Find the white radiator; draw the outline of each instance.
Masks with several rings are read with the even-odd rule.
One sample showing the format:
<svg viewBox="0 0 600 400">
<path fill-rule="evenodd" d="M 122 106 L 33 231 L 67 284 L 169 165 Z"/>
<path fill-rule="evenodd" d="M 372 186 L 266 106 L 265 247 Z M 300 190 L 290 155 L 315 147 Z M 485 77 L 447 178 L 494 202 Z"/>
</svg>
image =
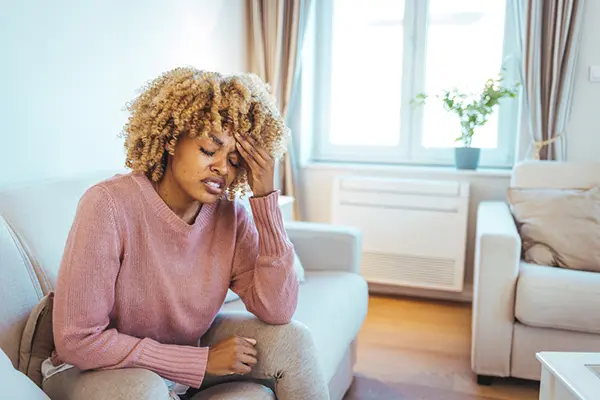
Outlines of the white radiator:
<svg viewBox="0 0 600 400">
<path fill-rule="evenodd" d="M 361 273 L 368 282 L 460 292 L 463 288 L 469 194 L 469 183 L 454 181 L 417 180 L 347 176 L 335 180 L 333 193 L 332 222 L 359 228 L 362 232 L 363 246 Z"/>
</svg>

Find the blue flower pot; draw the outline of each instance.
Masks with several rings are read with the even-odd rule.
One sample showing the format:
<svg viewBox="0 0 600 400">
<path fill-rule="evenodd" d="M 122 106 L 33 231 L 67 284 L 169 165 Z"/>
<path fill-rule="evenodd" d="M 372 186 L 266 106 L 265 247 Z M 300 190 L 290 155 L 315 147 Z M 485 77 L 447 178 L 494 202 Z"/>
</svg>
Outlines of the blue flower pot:
<svg viewBox="0 0 600 400">
<path fill-rule="evenodd" d="M 455 164 L 457 169 L 464 170 L 475 170 L 479 167 L 480 152 L 480 148 L 462 147 L 456 147 L 455 150 Z"/>
</svg>

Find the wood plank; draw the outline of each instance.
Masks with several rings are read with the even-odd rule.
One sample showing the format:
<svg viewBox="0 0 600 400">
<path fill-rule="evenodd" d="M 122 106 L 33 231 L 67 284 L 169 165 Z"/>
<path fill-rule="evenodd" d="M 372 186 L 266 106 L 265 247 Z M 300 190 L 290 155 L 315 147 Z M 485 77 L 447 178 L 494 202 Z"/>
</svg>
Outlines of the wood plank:
<svg viewBox="0 0 600 400">
<path fill-rule="evenodd" d="M 514 379 L 498 379 L 490 386 L 479 386 L 470 367 L 471 321 L 471 305 L 464 303 L 410 298 L 378 296 L 371 295 L 369 303 L 369 312 L 358 338 L 358 355 L 355 382 L 344 400 L 370 400 L 374 399 L 399 400 L 427 399 L 462 400 L 505 400 L 512 399 L 537 400 L 539 395 L 539 383 Z"/>
</svg>

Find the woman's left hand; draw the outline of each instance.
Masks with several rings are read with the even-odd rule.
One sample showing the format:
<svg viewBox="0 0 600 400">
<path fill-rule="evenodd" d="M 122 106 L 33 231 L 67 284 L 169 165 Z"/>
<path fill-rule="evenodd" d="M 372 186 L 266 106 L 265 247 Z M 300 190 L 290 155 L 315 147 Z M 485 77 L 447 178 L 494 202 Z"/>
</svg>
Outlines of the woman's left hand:
<svg viewBox="0 0 600 400">
<path fill-rule="evenodd" d="M 274 174 L 275 164 L 274 160 L 263 148 L 259 146 L 255 139 L 248 135 L 242 136 L 236 133 L 235 137 L 237 138 L 236 146 L 241 155 L 244 159 L 248 168 L 248 182 L 255 197 L 260 197 L 268 195 L 274 191 Z"/>
</svg>

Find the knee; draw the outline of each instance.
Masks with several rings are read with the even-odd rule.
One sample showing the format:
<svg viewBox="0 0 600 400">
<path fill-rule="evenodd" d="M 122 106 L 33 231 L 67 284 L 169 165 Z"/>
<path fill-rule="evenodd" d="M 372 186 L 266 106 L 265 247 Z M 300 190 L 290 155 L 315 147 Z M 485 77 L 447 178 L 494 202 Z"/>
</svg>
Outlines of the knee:
<svg viewBox="0 0 600 400">
<path fill-rule="evenodd" d="M 314 376 L 310 373 L 314 371 L 319 371 L 320 366 L 313 335 L 311 331 L 304 324 L 294 321 L 284 325 L 271 326 L 268 330 L 268 334 L 260 338 L 257 346 L 259 354 L 259 363 L 264 371 L 266 376 L 273 378 L 279 383 L 286 376 L 290 379 L 298 379 L 303 376 Z M 262 347 L 260 344 L 262 339 Z"/>
<path fill-rule="evenodd" d="M 302 343 L 308 341 L 312 341 L 312 333 L 308 327 L 302 323 L 294 320 L 286 324 L 273 326 L 276 333 L 276 336 L 282 340 L 288 341 L 292 340 L 295 342 Z"/>
<path fill-rule="evenodd" d="M 269 334 L 262 340 L 266 339 L 265 345 L 274 350 L 288 349 L 288 351 L 294 349 L 300 350 L 304 352 L 309 351 L 314 346 L 312 333 L 309 328 L 305 325 L 297 321 L 292 321 L 283 325 L 273 325 L 269 327 Z"/>
</svg>

